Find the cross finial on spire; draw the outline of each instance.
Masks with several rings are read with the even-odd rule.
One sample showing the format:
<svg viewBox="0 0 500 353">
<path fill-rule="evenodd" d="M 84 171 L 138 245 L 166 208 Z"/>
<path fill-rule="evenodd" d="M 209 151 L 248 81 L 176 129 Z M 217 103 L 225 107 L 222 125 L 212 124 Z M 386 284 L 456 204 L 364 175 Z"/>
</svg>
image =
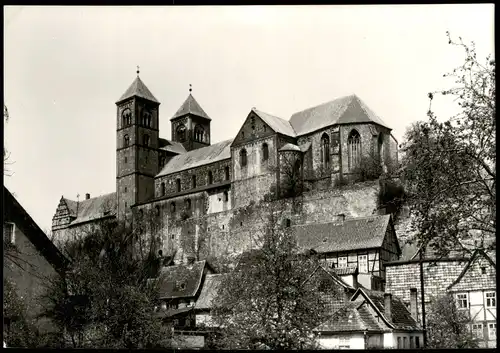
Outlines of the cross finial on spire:
<svg viewBox="0 0 500 353">
<path fill-rule="evenodd" d="M 137 64 L 137 76 L 139 76 L 140 70 L 139 71 L 139 67 Z"/>
<path fill-rule="evenodd" d="M 193 85 L 189 84 L 189 91 L 191 94 L 192 90 L 192 86 Z"/>
</svg>

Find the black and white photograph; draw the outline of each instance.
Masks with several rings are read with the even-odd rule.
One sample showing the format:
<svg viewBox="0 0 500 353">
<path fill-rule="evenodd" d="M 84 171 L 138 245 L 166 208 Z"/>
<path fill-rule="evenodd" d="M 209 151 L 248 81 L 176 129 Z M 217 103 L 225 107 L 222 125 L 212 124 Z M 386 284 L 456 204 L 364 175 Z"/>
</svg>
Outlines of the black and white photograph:
<svg viewBox="0 0 500 353">
<path fill-rule="evenodd" d="M 3 275 L 3 348 L 251 350 L 496 349 L 496 80 L 494 4 L 452 4 L 388 5 L 4 6 Z"/>
</svg>

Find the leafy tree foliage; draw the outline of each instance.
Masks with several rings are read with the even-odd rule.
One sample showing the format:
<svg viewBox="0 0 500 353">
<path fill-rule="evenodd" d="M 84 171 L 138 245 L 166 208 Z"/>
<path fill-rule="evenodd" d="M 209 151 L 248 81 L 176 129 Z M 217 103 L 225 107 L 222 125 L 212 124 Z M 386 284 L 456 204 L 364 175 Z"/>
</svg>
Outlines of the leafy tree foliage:
<svg viewBox="0 0 500 353">
<path fill-rule="evenodd" d="M 458 310 L 454 298 L 450 293 L 441 297 L 434 298 L 429 308 L 429 312 L 427 321 L 428 343 L 427 348 L 444 349 L 478 348 L 478 341 L 472 334 L 469 326 L 471 322 L 467 314 Z"/>
<path fill-rule="evenodd" d="M 450 45 L 461 47 L 465 53 L 465 63 L 444 76 L 455 78 L 455 87 L 439 92 L 429 93 L 430 103 L 427 120 L 416 123 L 407 130 L 402 148 L 404 169 L 403 176 L 406 186 L 409 205 L 411 209 L 415 227 L 421 244 L 430 244 L 438 255 L 446 256 L 451 249 L 461 248 L 470 251 L 476 248 L 496 247 L 495 243 L 487 240 L 493 239 L 496 231 L 496 142 L 495 138 L 496 120 L 495 61 L 488 56 L 483 64 L 477 59 L 474 44 L 466 45 L 462 41 L 456 42 L 448 35 Z M 459 113 L 446 119 L 439 119 L 432 110 L 432 102 L 438 94 L 453 97 L 459 108 Z"/>
<path fill-rule="evenodd" d="M 283 220 L 283 206 L 270 207 L 262 229 L 255 233 L 255 243 L 259 245 L 259 250 L 254 251 L 223 279 L 216 297 L 213 302 L 216 306 L 212 312 L 213 318 L 213 325 L 219 328 L 213 343 L 215 348 L 246 349 L 290 349 L 313 348 L 316 342 L 313 330 L 324 318 L 326 301 L 318 290 L 319 282 L 313 274 L 318 267 L 317 260 L 300 255 L 297 245 L 290 228 Z"/>
<path fill-rule="evenodd" d="M 140 246 L 139 238 L 141 223 L 131 226 L 115 221 L 108 221 L 80 231 L 77 236 L 72 238 L 62 245 L 62 249 L 72 263 L 71 268 L 64 277 L 57 277 L 53 279 L 45 296 L 45 316 L 53 320 L 71 347 L 114 348 L 140 348 L 167 347 L 169 343 L 170 330 L 154 317 L 154 307 L 156 303 L 157 289 L 153 281 L 148 281 L 158 267 L 158 259 L 154 252 L 154 241 L 148 241 L 144 247 Z"/>
</svg>

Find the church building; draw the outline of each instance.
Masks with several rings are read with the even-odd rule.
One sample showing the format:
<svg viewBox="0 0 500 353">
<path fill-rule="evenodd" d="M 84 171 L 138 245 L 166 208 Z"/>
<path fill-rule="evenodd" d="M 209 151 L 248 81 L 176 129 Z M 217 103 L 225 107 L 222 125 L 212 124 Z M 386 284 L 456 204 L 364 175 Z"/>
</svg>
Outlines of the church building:
<svg viewBox="0 0 500 353">
<path fill-rule="evenodd" d="M 111 218 L 126 219 L 132 218 L 135 211 L 146 208 L 156 209 L 166 225 L 159 236 L 161 242 L 183 242 L 178 239 L 189 234 L 224 232 L 236 232 L 229 219 L 238 208 L 263 199 L 267 195 L 286 195 L 285 190 L 288 186 L 285 175 L 292 174 L 302 183 L 307 182 L 314 186 L 309 193 L 327 189 L 334 190 L 338 185 L 354 180 L 363 164 L 371 158 L 383 169 L 397 159 L 397 142 L 391 133 L 391 129 L 356 95 L 349 95 L 297 112 L 287 119 L 271 115 L 255 108 L 250 108 L 237 134 L 232 139 L 213 143 L 211 136 L 211 119 L 191 93 L 171 118 L 171 135 L 169 139 L 159 137 L 160 103 L 140 78 L 138 72 L 136 78 L 116 103 L 116 192 L 91 198 L 87 193 L 85 200 L 74 201 L 62 196 L 53 219 L 52 229 L 56 237 L 63 238 L 72 230 L 97 221 Z M 199 222 L 184 234 L 181 227 L 186 219 L 204 219 L 207 223 L 202 227 Z"/>
</svg>

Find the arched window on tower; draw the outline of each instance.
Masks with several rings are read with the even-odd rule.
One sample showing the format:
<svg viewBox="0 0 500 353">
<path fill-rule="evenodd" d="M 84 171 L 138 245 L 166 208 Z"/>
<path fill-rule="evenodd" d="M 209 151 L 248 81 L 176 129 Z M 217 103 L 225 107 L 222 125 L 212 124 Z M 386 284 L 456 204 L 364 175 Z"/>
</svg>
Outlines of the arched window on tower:
<svg viewBox="0 0 500 353">
<path fill-rule="evenodd" d="M 330 163 L 330 143 L 328 134 L 324 133 L 321 138 L 321 162 L 324 169 L 329 169 Z"/>
<path fill-rule="evenodd" d="M 267 143 L 264 143 L 262 146 L 262 159 L 263 161 L 267 161 L 269 157 L 269 151 Z"/>
<path fill-rule="evenodd" d="M 240 152 L 240 165 L 241 167 L 245 167 L 247 164 L 247 151 L 244 149 L 243 148 Z"/>
<path fill-rule="evenodd" d="M 195 134 L 195 141 L 202 142 L 204 142 L 204 130 L 202 126 L 200 125 L 196 125 L 194 132 Z"/>
<path fill-rule="evenodd" d="M 142 120 L 142 124 L 147 127 L 151 127 L 152 123 L 152 115 L 149 111 L 145 110 L 144 112 L 143 110 Z"/>
<path fill-rule="evenodd" d="M 166 193 L 166 189 L 165 184 L 163 181 L 161 184 L 161 196 L 164 196 Z"/>
<path fill-rule="evenodd" d="M 349 170 L 353 170 L 359 166 L 361 157 L 361 139 L 359 134 L 354 128 L 350 133 L 348 137 L 348 166 Z"/>
<path fill-rule="evenodd" d="M 143 137 L 143 142 L 144 146 L 149 146 L 150 142 L 150 136 L 147 134 L 146 133 Z"/>
<path fill-rule="evenodd" d="M 123 127 L 125 127 L 131 125 L 131 110 L 128 108 L 122 112 L 122 117 Z"/>
<path fill-rule="evenodd" d="M 128 135 L 124 135 L 124 147 L 128 147 L 130 142 L 129 136 Z"/>
<path fill-rule="evenodd" d="M 180 179 L 176 179 L 176 191 L 179 192 L 181 191 L 181 181 Z"/>
<path fill-rule="evenodd" d="M 176 136 L 178 141 L 181 142 L 185 142 L 186 140 L 186 129 L 184 125 L 181 125 L 177 127 L 176 132 Z"/>
<path fill-rule="evenodd" d="M 208 174 L 208 183 L 209 185 L 213 183 L 213 175 L 212 171 L 209 171 Z"/>
</svg>

